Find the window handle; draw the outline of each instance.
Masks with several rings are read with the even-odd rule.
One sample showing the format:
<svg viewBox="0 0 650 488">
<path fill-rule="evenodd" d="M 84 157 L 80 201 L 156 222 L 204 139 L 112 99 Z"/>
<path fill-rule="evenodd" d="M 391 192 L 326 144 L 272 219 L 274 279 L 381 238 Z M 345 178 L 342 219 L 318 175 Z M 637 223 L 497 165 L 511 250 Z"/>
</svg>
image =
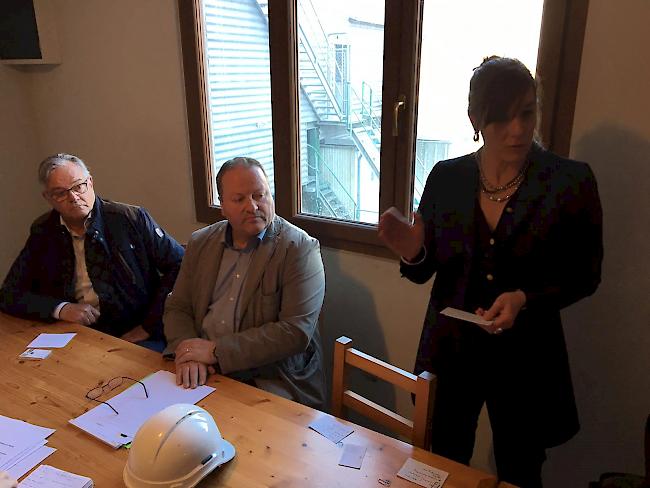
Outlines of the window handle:
<svg viewBox="0 0 650 488">
<path fill-rule="evenodd" d="M 393 129 L 392 133 L 393 137 L 397 137 L 399 134 L 399 113 L 404 110 L 406 102 L 406 95 L 399 95 L 398 100 L 394 103 L 393 112 Z"/>
</svg>

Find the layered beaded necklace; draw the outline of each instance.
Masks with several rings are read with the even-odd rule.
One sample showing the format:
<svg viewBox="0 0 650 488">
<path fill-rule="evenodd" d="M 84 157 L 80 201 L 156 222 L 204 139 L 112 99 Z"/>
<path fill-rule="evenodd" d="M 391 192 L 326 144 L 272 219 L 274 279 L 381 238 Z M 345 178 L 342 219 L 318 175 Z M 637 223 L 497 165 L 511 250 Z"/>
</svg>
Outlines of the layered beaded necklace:
<svg viewBox="0 0 650 488">
<path fill-rule="evenodd" d="M 493 186 L 485 176 L 482 168 L 480 152 L 478 151 L 474 153 L 477 164 L 479 168 L 481 191 L 491 201 L 498 203 L 504 202 L 510 199 L 517 190 L 524 179 L 526 172 L 530 162 L 527 160 L 515 177 L 503 185 Z M 496 194 L 505 192 L 512 189 L 512 191 L 502 196 L 496 196 Z"/>
</svg>

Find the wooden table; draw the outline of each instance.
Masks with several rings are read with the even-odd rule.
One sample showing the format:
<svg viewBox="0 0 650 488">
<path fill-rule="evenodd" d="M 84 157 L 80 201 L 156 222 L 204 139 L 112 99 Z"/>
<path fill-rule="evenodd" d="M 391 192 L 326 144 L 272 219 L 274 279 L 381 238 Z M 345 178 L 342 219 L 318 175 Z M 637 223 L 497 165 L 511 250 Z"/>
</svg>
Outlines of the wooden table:
<svg viewBox="0 0 650 488">
<path fill-rule="evenodd" d="M 212 376 L 207 383 L 217 390 L 198 404 L 212 414 L 224 437 L 235 445 L 237 453 L 235 459 L 210 474 L 199 486 L 242 488 L 255 487 L 382 487 L 378 479 L 390 480 L 391 488 L 418 486 L 395 475 L 409 456 L 450 473 L 444 488 L 493 488 L 497 485 L 494 477 L 354 424 L 355 432 L 346 440 L 368 447 L 361 470 L 337 466 L 341 451 L 339 447 L 305 426 L 324 413 L 222 376 Z M 123 486 L 122 473 L 128 454 L 125 449 L 115 450 L 68 423 L 73 418 L 94 407 L 95 403 L 85 399 L 85 394 L 91 387 L 120 375 L 141 378 L 160 369 L 173 371 L 173 363 L 165 361 L 156 353 L 80 325 L 61 323 L 51 325 L 20 320 L 0 313 L 0 361 L 3 366 L 0 381 L 0 414 L 55 429 L 47 444 L 58 449 L 44 463 L 92 478 L 98 488 Z M 64 348 L 55 350 L 43 361 L 24 360 L 18 357 L 32 340 L 42 332 L 76 332 L 77 336 Z"/>
</svg>

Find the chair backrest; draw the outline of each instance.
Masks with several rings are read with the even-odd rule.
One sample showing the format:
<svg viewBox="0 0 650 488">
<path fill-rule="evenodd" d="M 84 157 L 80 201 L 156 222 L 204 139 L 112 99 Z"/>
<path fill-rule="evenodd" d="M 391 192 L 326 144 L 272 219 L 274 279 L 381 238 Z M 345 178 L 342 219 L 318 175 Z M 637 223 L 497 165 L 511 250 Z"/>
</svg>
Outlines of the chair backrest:
<svg viewBox="0 0 650 488">
<path fill-rule="evenodd" d="M 424 372 L 417 376 L 352 348 L 352 339 L 342 336 L 337 339 L 334 350 L 332 393 L 332 411 L 335 416 L 342 417 L 344 406 L 360 413 L 396 433 L 406 436 L 414 446 L 428 449 L 430 445 L 431 420 L 434 400 L 436 379 L 434 375 L 428 372 Z M 381 406 L 354 392 L 347 389 L 346 379 L 347 365 L 357 368 L 401 388 L 415 395 L 415 404 L 414 417 L 412 421 L 388 409 Z"/>
<path fill-rule="evenodd" d="M 497 488 L 519 488 L 514 485 L 511 484 L 504 481 L 500 481 L 497 486 Z"/>
</svg>

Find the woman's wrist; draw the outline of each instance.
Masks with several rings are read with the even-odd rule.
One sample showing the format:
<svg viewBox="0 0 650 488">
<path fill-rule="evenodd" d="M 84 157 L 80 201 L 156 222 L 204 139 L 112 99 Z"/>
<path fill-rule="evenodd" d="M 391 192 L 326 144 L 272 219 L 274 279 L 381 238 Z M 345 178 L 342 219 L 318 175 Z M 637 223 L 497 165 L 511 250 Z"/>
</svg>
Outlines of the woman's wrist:
<svg viewBox="0 0 650 488">
<path fill-rule="evenodd" d="M 422 263 L 425 259 L 427 255 L 426 249 L 423 245 L 418 252 L 410 258 L 405 256 L 401 256 L 400 259 L 404 264 L 411 265 L 417 265 Z"/>
</svg>

